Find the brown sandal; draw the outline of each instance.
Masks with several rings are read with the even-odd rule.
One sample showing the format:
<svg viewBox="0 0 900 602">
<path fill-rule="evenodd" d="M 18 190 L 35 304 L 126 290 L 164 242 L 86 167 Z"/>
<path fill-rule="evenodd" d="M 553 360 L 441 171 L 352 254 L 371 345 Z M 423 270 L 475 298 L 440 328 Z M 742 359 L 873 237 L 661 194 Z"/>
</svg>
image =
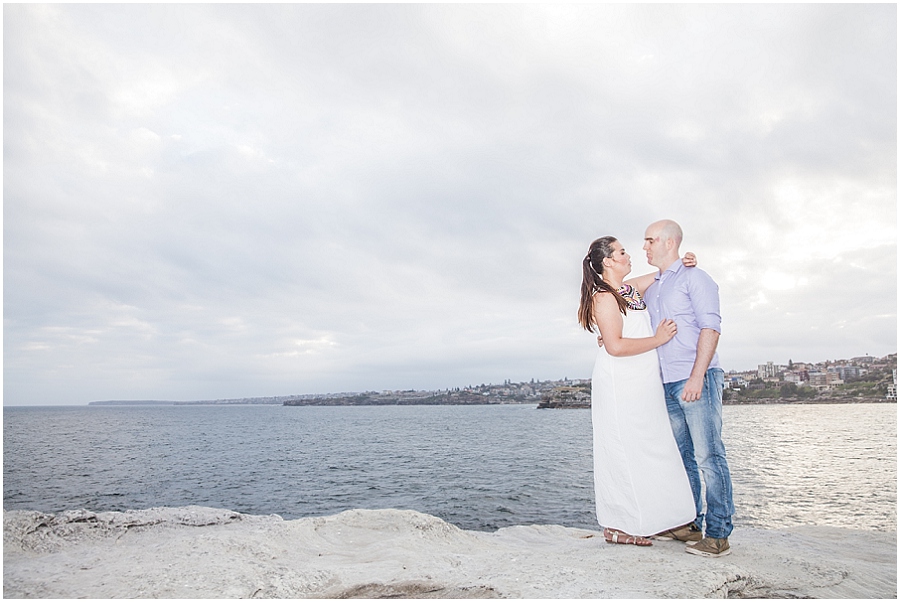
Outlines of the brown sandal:
<svg viewBox="0 0 900 602">
<path fill-rule="evenodd" d="M 613 529 L 606 528 L 604 531 L 604 537 L 607 543 L 620 544 L 630 544 L 640 546 L 651 546 L 653 545 L 651 540 L 640 536 L 633 536 L 623 532 Z"/>
</svg>

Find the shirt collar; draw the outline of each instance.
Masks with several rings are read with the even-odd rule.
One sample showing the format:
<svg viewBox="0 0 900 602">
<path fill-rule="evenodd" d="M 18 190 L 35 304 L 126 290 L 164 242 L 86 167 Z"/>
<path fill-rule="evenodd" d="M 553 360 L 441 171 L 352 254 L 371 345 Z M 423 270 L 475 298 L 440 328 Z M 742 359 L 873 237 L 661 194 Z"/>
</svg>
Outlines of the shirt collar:
<svg viewBox="0 0 900 602">
<path fill-rule="evenodd" d="M 662 272 L 658 272 L 654 278 L 659 281 L 666 272 L 671 272 L 676 274 L 685 268 L 681 258 L 678 258 L 669 266 L 664 270 Z"/>
</svg>

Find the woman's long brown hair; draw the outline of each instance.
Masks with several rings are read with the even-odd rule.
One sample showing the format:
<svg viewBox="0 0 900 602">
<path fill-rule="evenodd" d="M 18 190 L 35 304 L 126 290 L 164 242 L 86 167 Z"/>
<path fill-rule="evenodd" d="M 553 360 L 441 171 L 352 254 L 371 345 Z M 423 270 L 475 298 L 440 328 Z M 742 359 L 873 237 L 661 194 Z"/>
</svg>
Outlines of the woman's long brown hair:
<svg viewBox="0 0 900 602">
<path fill-rule="evenodd" d="M 612 256 L 611 244 L 617 241 L 615 237 L 607 236 L 598 239 L 591 243 L 589 250 L 583 261 L 583 280 L 581 286 L 581 297 L 578 312 L 578 321 L 583 328 L 593 333 L 597 327 L 593 314 L 593 294 L 599 291 L 610 293 L 614 296 L 621 312 L 625 314 L 628 306 L 624 298 L 610 285 L 602 277 L 604 268 L 603 259 Z"/>
</svg>

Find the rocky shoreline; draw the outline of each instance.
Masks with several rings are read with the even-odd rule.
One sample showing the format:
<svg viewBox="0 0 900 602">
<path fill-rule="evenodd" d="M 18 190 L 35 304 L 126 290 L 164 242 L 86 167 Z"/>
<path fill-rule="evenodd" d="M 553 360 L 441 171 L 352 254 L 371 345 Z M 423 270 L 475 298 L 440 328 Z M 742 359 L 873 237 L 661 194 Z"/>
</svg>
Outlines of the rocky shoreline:
<svg viewBox="0 0 900 602">
<path fill-rule="evenodd" d="M 807 405 L 830 404 L 846 404 L 897 403 L 896 400 L 889 400 L 882 398 L 856 398 L 807 398 L 801 399 L 783 398 L 773 399 L 767 398 L 755 399 L 723 400 L 723 405 L 728 406 L 755 405 Z M 545 396 L 538 405 L 537 409 L 587 409 L 591 407 L 590 397 L 567 397 L 563 395 Z"/>
<path fill-rule="evenodd" d="M 464 531 L 437 518 L 409 510 L 353 510 L 330 516 L 285 521 L 277 516 L 255 516 L 224 510 L 191 506 L 117 512 L 68 511 L 56 515 L 25 511 L 4 511 L 4 597 L 19 598 L 693 598 L 713 597 L 768 598 L 896 598 L 896 534 L 818 527 L 803 527 L 776 531 L 737 529 L 731 539 L 733 555 L 711 560 L 684 553 L 681 542 L 657 542 L 650 548 L 605 544 L 599 531 L 544 525 L 507 527 L 492 533 Z"/>
</svg>

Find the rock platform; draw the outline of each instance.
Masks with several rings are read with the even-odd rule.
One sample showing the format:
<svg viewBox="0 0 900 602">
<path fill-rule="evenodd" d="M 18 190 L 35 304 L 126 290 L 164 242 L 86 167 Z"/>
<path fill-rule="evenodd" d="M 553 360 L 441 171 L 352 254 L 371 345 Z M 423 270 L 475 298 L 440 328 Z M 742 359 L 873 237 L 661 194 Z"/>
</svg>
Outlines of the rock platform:
<svg viewBox="0 0 900 602">
<path fill-rule="evenodd" d="M 4 511 L 4 598 L 722 598 L 897 598 L 896 534 L 807 526 L 778 531 L 738 528 L 730 539 L 733 554 L 715 560 L 686 554 L 681 543 L 658 541 L 650 548 L 606 544 L 598 531 L 543 525 L 507 527 L 491 533 L 462 530 L 438 518 L 409 510 L 351 510 L 333 516 L 285 520 L 277 516 L 253 516 L 225 510 L 191 506 L 116 512 L 67 511 L 56 515 L 25 511 Z"/>
</svg>

